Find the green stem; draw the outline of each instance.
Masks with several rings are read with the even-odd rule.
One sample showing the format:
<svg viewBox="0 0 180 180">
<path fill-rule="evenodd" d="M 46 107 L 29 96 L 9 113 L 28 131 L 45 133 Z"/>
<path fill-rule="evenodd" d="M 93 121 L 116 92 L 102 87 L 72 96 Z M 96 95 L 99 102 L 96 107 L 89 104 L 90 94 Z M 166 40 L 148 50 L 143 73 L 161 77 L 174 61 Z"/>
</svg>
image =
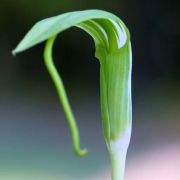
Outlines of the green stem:
<svg viewBox="0 0 180 180">
<path fill-rule="evenodd" d="M 125 132 L 121 137 L 114 141 L 110 143 L 108 147 L 110 155 L 111 160 L 112 172 L 112 180 L 124 180 L 125 167 L 126 161 L 126 157 L 129 144 L 130 140 L 131 132 L 130 128 L 125 131 Z"/>
<path fill-rule="evenodd" d="M 67 120 L 70 128 L 73 143 L 73 147 L 76 154 L 80 156 L 84 156 L 87 152 L 87 150 L 85 149 L 81 149 L 80 147 L 80 143 L 78 129 L 73 113 L 71 109 L 70 104 L 67 97 L 63 83 L 61 78 L 53 62 L 52 53 L 53 46 L 56 36 L 54 36 L 48 40 L 47 41 L 44 52 L 44 59 L 46 67 L 53 81 L 55 86 L 60 100 Z"/>
<path fill-rule="evenodd" d="M 122 151 L 119 151 L 115 153 L 111 153 L 110 155 L 112 167 L 112 180 L 124 180 L 125 165 L 126 157 L 126 152 Z"/>
</svg>

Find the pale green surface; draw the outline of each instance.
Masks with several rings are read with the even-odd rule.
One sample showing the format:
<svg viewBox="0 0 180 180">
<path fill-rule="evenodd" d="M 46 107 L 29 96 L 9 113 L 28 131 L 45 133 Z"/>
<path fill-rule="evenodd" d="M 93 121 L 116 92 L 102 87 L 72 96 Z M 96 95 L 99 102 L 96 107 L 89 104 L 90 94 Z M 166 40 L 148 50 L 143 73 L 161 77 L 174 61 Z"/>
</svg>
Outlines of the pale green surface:
<svg viewBox="0 0 180 180">
<path fill-rule="evenodd" d="M 70 128 L 73 141 L 74 152 L 78 155 L 80 156 L 84 156 L 87 152 L 87 150 L 85 149 L 81 150 L 80 148 L 79 141 L 79 136 L 75 119 L 68 100 L 64 87 L 62 80 L 57 71 L 53 62 L 52 53 L 52 47 L 56 36 L 55 36 L 51 38 L 47 41 L 47 42 L 44 53 L 44 57 L 46 66 L 50 74 L 57 89 L 58 94 L 61 102 L 62 102 L 63 109 L 66 115 Z"/>
<path fill-rule="evenodd" d="M 124 24 L 123 23 L 119 18 L 112 14 L 105 11 L 99 10 L 85 10 L 87 11 L 82 11 L 66 13 L 61 15 L 45 19 L 35 24 L 32 28 L 26 35 L 13 52 L 15 54 L 23 51 L 39 43 L 48 39 L 54 35 L 55 35 L 73 26 L 79 26 L 83 29 L 86 25 L 85 30 L 90 32 L 93 37 L 95 37 L 95 41 L 101 44 L 102 46 L 102 41 L 100 42 L 99 38 L 104 38 L 102 34 L 98 33 L 100 32 L 104 25 L 106 29 L 108 34 L 110 35 L 108 40 L 107 40 L 113 47 L 115 44 L 115 42 L 113 42 L 114 37 L 112 37 L 117 35 L 111 34 L 112 33 L 116 33 L 116 27 L 113 25 L 109 23 L 109 19 L 113 19 L 115 21 L 119 23 L 125 28 Z M 102 24 L 100 29 L 95 25 L 93 26 L 88 24 L 92 22 L 92 19 L 101 19 Z"/>
<path fill-rule="evenodd" d="M 75 152 L 79 155 L 83 155 L 87 152 L 79 148 L 79 137 L 75 120 L 73 115 L 61 80 L 53 64 L 52 55 L 52 47 L 54 40 L 53 36 L 73 26 L 76 26 L 84 30 L 92 36 L 95 42 L 96 48 L 96 56 L 100 62 L 100 79 L 102 120 L 105 139 L 108 146 L 109 151 L 112 152 L 114 157 L 116 153 L 121 152 L 125 157 L 126 155 L 127 148 L 129 144 L 130 134 L 124 139 L 123 137 L 126 133 L 128 129 L 131 129 L 132 114 L 131 99 L 131 50 L 129 33 L 126 27 L 119 18 L 110 13 L 99 10 L 85 10 L 87 11 L 82 11 L 67 13 L 38 22 L 28 33 L 13 52 L 15 54 L 23 51 L 45 40 L 48 40 L 45 50 L 45 62 L 49 72 L 55 84 L 57 91 L 70 126 L 73 142 Z M 120 168 L 124 170 L 124 165 L 118 163 L 112 165 L 112 167 L 116 169 Z M 113 180 L 119 180 L 123 179 L 123 176 L 119 176 L 117 173 L 112 175 Z M 112 161 L 113 164 L 116 161 Z"/>
</svg>

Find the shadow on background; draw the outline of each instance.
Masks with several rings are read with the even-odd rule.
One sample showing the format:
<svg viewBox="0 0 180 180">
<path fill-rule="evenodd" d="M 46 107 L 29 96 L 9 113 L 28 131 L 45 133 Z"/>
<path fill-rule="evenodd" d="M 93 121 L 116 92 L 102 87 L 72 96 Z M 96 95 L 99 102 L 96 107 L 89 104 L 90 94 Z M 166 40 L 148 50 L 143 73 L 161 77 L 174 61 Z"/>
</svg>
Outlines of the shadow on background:
<svg viewBox="0 0 180 180">
<path fill-rule="evenodd" d="M 0 179 L 7 180 L 32 180 L 55 180 L 60 179 L 67 180 L 76 179 L 103 180 L 110 179 L 110 168 L 108 156 L 102 134 L 99 98 L 99 63 L 94 57 L 94 42 L 86 33 L 74 28 L 62 33 L 58 38 L 55 45 L 54 54 L 55 62 L 62 76 L 74 111 L 77 118 L 81 136 L 82 146 L 90 149 L 87 157 L 78 159 L 72 152 L 71 141 L 68 127 L 58 101 L 56 92 L 44 66 L 42 56 L 44 45 L 43 43 L 15 57 L 11 56 L 11 51 L 34 23 L 44 18 L 52 16 L 69 11 L 96 8 L 107 10 L 121 17 L 130 29 L 133 49 L 133 131 L 131 145 L 129 150 L 127 168 L 127 180 L 146 180 L 151 179 L 166 180 L 165 178 L 176 180 L 180 180 L 178 168 L 180 163 L 180 145 L 179 141 L 180 135 L 180 73 L 179 69 L 180 65 L 178 46 L 180 35 L 179 15 L 177 1 L 166 2 L 159 0 L 154 0 L 146 2 L 140 0 L 136 1 L 132 0 L 121 1 L 113 0 L 109 1 L 79 0 L 75 2 L 71 0 L 32 1 L 18 0 L 14 1 L 6 0 L 1 0 L 0 9 L 0 21 L 1 25 L 0 32 Z"/>
</svg>

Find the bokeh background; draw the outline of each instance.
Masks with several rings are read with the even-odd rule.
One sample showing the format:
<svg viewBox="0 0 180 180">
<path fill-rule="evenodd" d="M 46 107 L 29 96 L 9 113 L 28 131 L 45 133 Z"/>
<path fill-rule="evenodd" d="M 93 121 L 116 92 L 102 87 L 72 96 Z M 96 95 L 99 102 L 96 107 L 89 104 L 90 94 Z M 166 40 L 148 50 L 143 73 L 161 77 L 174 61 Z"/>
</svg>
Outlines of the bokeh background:
<svg viewBox="0 0 180 180">
<path fill-rule="evenodd" d="M 81 146 L 88 148 L 89 152 L 88 156 L 78 159 L 72 152 L 71 140 L 67 123 L 57 98 L 57 94 L 44 66 L 42 57 L 44 45 L 43 43 L 15 57 L 12 56 L 11 51 L 34 23 L 44 18 L 60 14 L 69 11 L 97 8 L 109 11 L 119 16 L 127 25 L 131 33 L 133 52 L 133 67 L 132 82 L 133 104 L 133 129 L 132 138 L 128 154 L 126 173 L 126 180 L 180 180 L 180 75 L 180 61 L 179 57 L 180 27 L 179 21 L 180 17 L 178 1 L 153 0 L 149 1 L 137 0 L 67 0 L 38 0 L 0 0 L 0 180 L 106 180 L 110 179 L 110 164 L 102 133 L 99 97 L 99 63 L 94 57 L 94 44 L 92 39 L 84 32 L 75 28 L 70 29 L 62 33 L 58 38 L 55 45 L 54 54 L 55 62 L 63 78 L 71 104 L 77 119 L 81 137 Z"/>
</svg>

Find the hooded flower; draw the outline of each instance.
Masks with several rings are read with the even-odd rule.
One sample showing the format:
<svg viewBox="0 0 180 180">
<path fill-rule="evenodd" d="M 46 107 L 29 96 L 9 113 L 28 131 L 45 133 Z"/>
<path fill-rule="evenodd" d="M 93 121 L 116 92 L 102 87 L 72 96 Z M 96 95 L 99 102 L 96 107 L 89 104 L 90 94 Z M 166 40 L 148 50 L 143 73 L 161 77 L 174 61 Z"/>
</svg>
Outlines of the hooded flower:
<svg viewBox="0 0 180 180">
<path fill-rule="evenodd" d="M 121 20 L 116 16 L 108 12 L 100 10 L 86 10 L 84 11 L 71 12 L 45 19 L 35 24 L 18 45 L 13 52 L 13 54 L 21 52 L 46 40 L 47 40 L 44 55 L 45 63 L 55 85 L 60 100 L 70 127 L 73 142 L 74 150 L 80 156 L 86 154 L 86 150 L 80 149 L 79 136 L 77 126 L 60 76 L 57 71 L 53 63 L 52 52 L 53 44 L 57 34 L 73 26 L 80 28 L 90 34 L 94 40 L 96 49 L 95 55 L 100 64 L 100 82 L 101 104 L 101 109 L 103 130 L 106 143 L 111 154 L 115 154 L 119 149 L 123 149 L 124 156 L 123 160 L 125 163 L 125 156 L 129 143 L 131 131 L 132 112 L 131 97 L 131 63 L 132 63 L 130 38 L 129 31 Z M 119 180 L 116 175 L 117 180 Z"/>
</svg>

